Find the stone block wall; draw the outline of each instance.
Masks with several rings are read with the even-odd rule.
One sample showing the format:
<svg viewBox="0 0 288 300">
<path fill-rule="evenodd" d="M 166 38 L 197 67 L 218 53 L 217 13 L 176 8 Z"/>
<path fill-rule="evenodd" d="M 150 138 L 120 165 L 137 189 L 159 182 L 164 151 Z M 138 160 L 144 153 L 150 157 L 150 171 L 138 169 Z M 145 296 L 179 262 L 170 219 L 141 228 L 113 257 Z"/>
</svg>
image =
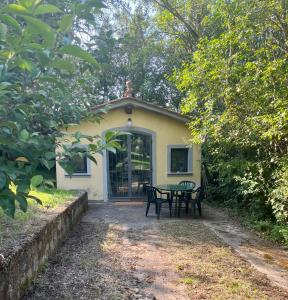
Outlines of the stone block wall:
<svg viewBox="0 0 288 300">
<path fill-rule="evenodd" d="M 23 242 L 23 244 L 7 257 L 5 257 L 4 263 L 0 265 L 0 300 L 15 300 L 19 299 L 31 284 L 33 279 L 44 265 L 47 260 L 68 235 L 74 226 L 80 219 L 82 215 L 88 208 L 88 200 L 86 192 L 81 192 L 76 198 L 76 199 L 54 216 L 36 232 Z"/>
</svg>

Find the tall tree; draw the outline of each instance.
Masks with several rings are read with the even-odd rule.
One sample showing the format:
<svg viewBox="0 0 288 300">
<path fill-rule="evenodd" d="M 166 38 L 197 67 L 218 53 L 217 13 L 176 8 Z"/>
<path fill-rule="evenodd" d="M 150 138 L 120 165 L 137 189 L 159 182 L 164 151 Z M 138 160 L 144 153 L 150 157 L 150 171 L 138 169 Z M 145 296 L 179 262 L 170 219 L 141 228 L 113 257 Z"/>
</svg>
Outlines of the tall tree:
<svg viewBox="0 0 288 300">
<path fill-rule="evenodd" d="M 101 4 L 101 1 L 86 1 L 87 6 L 80 6 L 72 0 L 66 14 L 58 7 L 49 3 L 42 3 L 38 0 L 21 0 L 16 3 L 9 1 L 0 5 L 0 156 L 0 206 L 8 215 L 13 216 L 18 205 L 23 211 L 27 211 L 27 199 L 32 197 L 29 192 L 32 186 L 37 186 L 42 183 L 43 177 L 37 173 L 38 167 L 43 166 L 50 170 L 55 164 L 55 158 L 70 173 L 74 171 L 70 163 L 75 156 L 82 156 L 87 154 L 91 160 L 95 161 L 93 154 L 102 151 L 105 146 L 99 137 L 85 136 L 78 132 L 71 137 L 73 143 L 78 143 L 83 138 L 89 140 L 90 144 L 86 154 L 81 149 L 64 147 L 64 151 L 56 155 L 55 150 L 58 138 L 63 138 L 62 128 L 71 123 L 79 122 L 81 118 L 85 116 L 91 120 L 99 120 L 99 116 L 95 116 L 85 111 L 85 103 L 80 100 L 74 101 L 69 98 L 68 90 L 63 81 L 70 79 L 76 71 L 88 70 L 98 65 L 94 57 L 71 41 L 68 45 L 64 40 L 65 34 L 69 32 L 73 24 L 72 20 L 79 18 L 85 22 L 86 13 L 93 12 L 95 3 Z M 108 134 L 106 138 L 108 142 L 107 146 L 117 146 L 114 140 L 115 134 Z"/>
<path fill-rule="evenodd" d="M 207 15 L 208 11 L 208 4 L 212 1 L 202 0 L 153 0 L 158 10 L 157 17 L 157 21 L 158 25 L 164 33 L 171 38 L 173 38 L 174 42 L 186 50 L 187 53 L 193 53 L 197 46 L 199 39 L 202 35 L 203 28 L 202 24 L 203 18 Z"/>
<path fill-rule="evenodd" d="M 288 194 L 282 190 L 281 197 L 279 192 L 276 200 L 272 203 L 271 191 L 277 186 L 276 182 L 283 182 L 286 175 L 279 171 L 287 162 L 288 149 L 287 78 L 287 1 L 270 0 L 260 1 L 240 1 L 236 0 L 228 1 L 212 1 L 210 8 L 209 16 L 203 24 L 209 29 L 209 33 L 200 39 L 192 60 L 176 73 L 174 79 L 179 89 L 188 94 L 182 105 L 183 112 L 191 113 L 191 128 L 193 140 L 197 142 L 207 139 L 208 153 L 210 158 L 213 162 L 212 166 L 219 175 L 218 179 L 227 191 L 226 199 L 252 207 L 252 211 L 267 214 L 271 207 L 278 218 L 287 220 Z M 282 177 L 275 180 L 278 175 Z"/>
<path fill-rule="evenodd" d="M 123 1 L 112 1 L 97 21 L 89 37 L 89 41 L 86 44 L 91 54 L 96 58 L 99 68 L 95 69 L 94 76 L 87 76 L 87 80 L 93 80 L 93 91 L 95 96 L 99 102 L 105 101 L 117 98 L 122 96 L 125 88 L 125 82 L 130 78 L 133 83 L 133 91 L 135 96 L 140 97 L 144 100 L 154 102 L 164 106 L 170 105 L 172 109 L 177 109 L 179 106 L 181 95 L 173 83 L 168 80 L 168 76 L 173 73 L 174 62 L 172 62 L 172 56 L 176 57 L 171 48 L 167 48 L 160 37 L 161 33 L 157 28 L 153 20 L 153 7 L 151 3 L 144 3 L 140 1 L 127 2 Z"/>
</svg>

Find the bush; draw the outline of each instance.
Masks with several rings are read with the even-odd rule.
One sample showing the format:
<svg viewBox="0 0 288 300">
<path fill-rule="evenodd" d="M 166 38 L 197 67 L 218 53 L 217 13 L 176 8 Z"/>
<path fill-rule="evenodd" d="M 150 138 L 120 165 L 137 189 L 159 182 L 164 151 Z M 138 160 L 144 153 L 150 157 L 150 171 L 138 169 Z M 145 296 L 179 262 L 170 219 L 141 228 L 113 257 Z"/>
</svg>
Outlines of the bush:
<svg viewBox="0 0 288 300">
<path fill-rule="evenodd" d="M 268 221 L 257 221 L 255 222 L 254 223 L 253 228 L 267 236 L 274 241 L 284 244 L 288 246 L 288 226 L 286 225 L 278 225 Z"/>
<path fill-rule="evenodd" d="M 253 151 L 240 152 L 232 148 L 226 150 L 222 148 L 219 152 L 217 143 L 212 143 L 209 145 L 205 144 L 203 148 L 204 152 L 203 155 L 207 169 L 209 185 L 209 201 L 212 201 L 219 206 L 225 206 L 234 214 L 238 215 L 246 225 L 252 227 L 266 236 L 275 241 L 288 245 L 288 158 L 282 158 L 280 163 L 271 163 L 266 159 L 258 160 L 258 158 L 253 156 Z"/>
<path fill-rule="evenodd" d="M 276 241 L 283 243 L 288 246 L 288 226 L 282 225 L 274 225 L 271 231 L 271 238 Z"/>
<path fill-rule="evenodd" d="M 275 171 L 273 175 L 273 179 L 275 180 L 275 184 L 273 189 L 271 191 L 270 195 L 269 200 L 271 204 L 273 211 L 278 222 L 283 223 L 288 222 L 288 157 L 285 157 L 280 164 L 280 167 Z"/>
</svg>

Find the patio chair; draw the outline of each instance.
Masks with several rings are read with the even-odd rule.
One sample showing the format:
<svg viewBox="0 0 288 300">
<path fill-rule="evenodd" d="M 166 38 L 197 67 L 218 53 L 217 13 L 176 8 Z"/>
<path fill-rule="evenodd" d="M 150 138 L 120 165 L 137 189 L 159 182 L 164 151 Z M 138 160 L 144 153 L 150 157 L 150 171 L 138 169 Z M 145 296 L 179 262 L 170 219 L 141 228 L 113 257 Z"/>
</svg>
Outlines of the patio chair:
<svg viewBox="0 0 288 300">
<path fill-rule="evenodd" d="M 172 201 L 170 198 L 170 197 L 169 193 L 165 192 L 162 192 L 155 187 L 146 185 L 146 189 L 147 197 L 146 218 L 147 217 L 151 203 L 155 204 L 155 211 L 158 219 L 160 218 L 160 214 L 162 205 L 162 203 L 168 202 L 169 205 L 170 217 L 172 216 L 172 211 L 171 213 L 172 207 Z M 166 199 L 161 197 L 164 195 L 166 195 Z"/>
<path fill-rule="evenodd" d="M 179 196 L 179 194 L 177 195 L 178 199 L 178 217 L 180 214 L 181 205 L 184 201 L 185 205 L 185 210 L 187 215 L 189 208 L 189 203 L 191 202 L 192 198 L 192 192 L 194 189 L 196 185 L 196 183 L 192 181 L 186 181 L 188 180 L 179 182 L 179 185 L 183 185 L 188 187 L 191 188 L 191 192 L 182 192 Z"/>
<path fill-rule="evenodd" d="M 196 185 L 197 184 L 193 181 L 191 181 L 185 180 L 178 183 L 181 185 L 183 185 L 191 187 L 191 189 L 194 189 Z"/>
<path fill-rule="evenodd" d="M 196 204 L 197 206 L 200 218 L 202 215 L 201 201 L 204 199 L 204 190 L 202 186 L 200 186 L 194 191 L 195 195 L 195 198 L 192 198 L 192 202 L 193 214 L 196 215 Z"/>
</svg>

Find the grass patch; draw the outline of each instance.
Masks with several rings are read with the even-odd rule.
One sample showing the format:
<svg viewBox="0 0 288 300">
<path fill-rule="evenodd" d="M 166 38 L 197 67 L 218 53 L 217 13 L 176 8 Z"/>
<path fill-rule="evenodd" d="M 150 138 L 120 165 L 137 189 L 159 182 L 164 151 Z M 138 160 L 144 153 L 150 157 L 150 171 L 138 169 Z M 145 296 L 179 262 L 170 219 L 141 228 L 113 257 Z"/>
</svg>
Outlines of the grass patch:
<svg viewBox="0 0 288 300">
<path fill-rule="evenodd" d="M 258 299 L 272 299 L 271 295 L 278 299 L 285 299 L 285 295 L 277 294 L 270 285 L 268 279 L 263 275 L 254 270 L 250 265 L 236 255 L 230 247 L 229 247 L 198 220 L 188 220 L 181 219 L 177 220 L 162 221 L 159 226 L 161 231 L 162 241 L 165 245 L 166 251 L 174 254 L 170 256 L 171 264 L 179 275 L 178 283 L 184 284 L 188 294 L 193 299 Z"/>
<path fill-rule="evenodd" d="M 254 288 L 248 283 L 241 280 L 231 280 L 233 281 L 228 281 L 226 285 L 226 293 L 230 295 L 242 295 L 247 299 L 253 299 L 258 298 L 258 295 L 259 291 L 254 286 Z M 261 298 L 264 299 L 269 299 L 263 295 Z"/>
<path fill-rule="evenodd" d="M 33 190 L 30 194 L 41 199 L 44 208 L 52 208 L 64 203 L 74 195 L 75 195 L 75 192 L 68 191 L 64 190 L 52 189 L 42 189 L 40 190 Z M 31 206 L 35 206 L 35 205 L 39 207 L 36 202 L 31 199 L 30 201 L 29 199 L 29 203 Z"/>
<path fill-rule="evenodd" d="M 180 264 L 176 264 L 176 267 L 177 271 L 183 271 L 184 269 L 184 265 Z"/>
<path fill-rule="evenodd" d="M 189 277 L 184 277 L 186 278 L 182 278 L 178 281 L 181 283 L 183 283 L 187 285 L 194 285 L 200 282 L 199 281 L 197 278 Z"/>
</svg>

